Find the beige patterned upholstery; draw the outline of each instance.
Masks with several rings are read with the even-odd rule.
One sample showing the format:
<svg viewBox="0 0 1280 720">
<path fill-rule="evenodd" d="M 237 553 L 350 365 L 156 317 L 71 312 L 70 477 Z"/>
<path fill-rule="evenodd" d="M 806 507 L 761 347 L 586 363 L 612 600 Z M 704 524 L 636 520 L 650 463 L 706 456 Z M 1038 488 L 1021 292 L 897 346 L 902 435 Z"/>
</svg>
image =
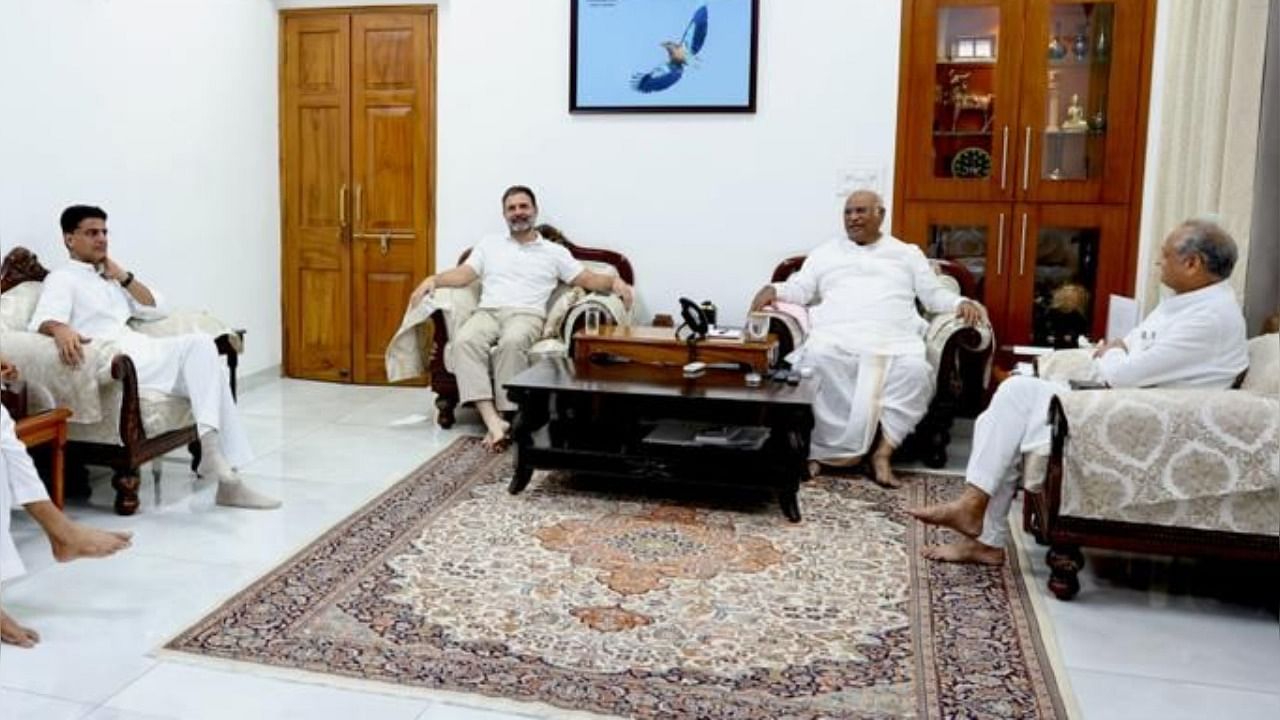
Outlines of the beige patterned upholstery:
<svg viewBox="0 0 1280 720">
<path fill-rule="evenodd" d="M 61 363 L 52 337 L 26 331 L 43 283 L 31 281 L 22 283 L 0 295 L 0 348 L 17 365 L 27 383 L 48 390 L 49 398 L 40 393 L 31 393 L 29 399 L 33 413 L 49 409 L 46 405 L 69 408 L 73 413 L 68 423 L 69 440 L 121 445 L 119 426 L 123 387 L 111 378 L 111 360 L 118 352 L 113 344 L 96 341 L 85 345 L 86 360 L 79 368 L 73 368 Z M 207 313 L 181 311 L 161 320 L 129 322 L 132 328 L 155 338 L 198 332 L 215 337 L 226 334 L 237 352 L 242 351 L 240 337 L 233 329 Z M 140 393 L 142 421 L 147 437 L 194 424 L 186 398 L 145 390 Z"/>
<path fill-rule="evenodd" d="M 1121 389 L 1064 393 L 1058 398 L 1069 429 L 1064 456 L 1060 515 L 1071 517 L 1260 535 L 1275 535 L 1280 525 L 1280 341 L 1275 334 L 1254 338 L 1250 343 L 1251 364 L 1240 390 L 1164 389 Z M 1029 468 L 1039 458 L 1029 457 L 1025 465 Z"/>
</svg>

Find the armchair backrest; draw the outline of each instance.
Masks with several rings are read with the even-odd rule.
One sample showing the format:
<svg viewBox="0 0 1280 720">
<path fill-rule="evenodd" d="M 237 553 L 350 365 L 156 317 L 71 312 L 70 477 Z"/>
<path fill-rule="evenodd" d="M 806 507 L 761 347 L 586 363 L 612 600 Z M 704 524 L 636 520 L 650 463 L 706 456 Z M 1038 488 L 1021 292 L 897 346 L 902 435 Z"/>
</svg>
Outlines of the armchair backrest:
<svg viewBox="0 0 1280 720">
<path fill-rule="evenodd" d="M 611 250 L 581 246 L 575 244 L 565 239 L 560 238 L 554 241 L 562 245 L 577 259 L 584 262 L 600 262 L 607 263 L 617 269 L 618 274 L 628 285 L 634 285 L 634 274 L 629 260 L 622 254 Z M 468 248 L 460 254 L 457 265 L 463 264 L 473 249 Z"/>
<path fill-rule="evenodd" d="M 947 275 L 954 279 L 959 287 L 960 294 L 968 298 L 976 298 L 977 284 L 973 276 L 969 270 L 959 263 L 951 260 L 930 258 L 930 262 L 937 272 Z M 806 255 L 797 255 L 785 259 L 776 266 L 771 277 L 771 282 L 783 282 L 791 275 L 799 270 L 805 259 Z"/>
<path fill-rule="evenodd" d="M 5 257 L 0 267 L 0 294 L 26 281 L 43 281 L 49 272 L 40 262 L 36 254 L 21 246 L 16 246 Z"/>
</svg>

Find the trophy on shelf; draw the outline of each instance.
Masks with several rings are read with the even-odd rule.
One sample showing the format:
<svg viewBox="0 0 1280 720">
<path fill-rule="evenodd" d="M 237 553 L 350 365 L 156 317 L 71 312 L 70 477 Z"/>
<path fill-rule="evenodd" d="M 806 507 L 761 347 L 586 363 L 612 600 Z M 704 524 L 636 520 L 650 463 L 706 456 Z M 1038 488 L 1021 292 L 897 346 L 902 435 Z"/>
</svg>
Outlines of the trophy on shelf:
<svg viewBox="0 0 1280 720">
<path fill-rule="evenodd" d="M 1057 132 L 1059 129 L 1057 122 L 1059 111 L 1058 71 L 1050 70 L 1048 74 L 1048 109 L 1047 113 L 1048 121 L 1045 131 L 1049 133 Z"/>
<path fill-rule="evenodd" d="M 1066 118 L 1063 122 L 1061 128 L 1063 132 L 1086 132 L 1089 126 L 1084 116 L 1084 111 L 1079 102 L 1078 94 L 1072 94 L 1071 103 L 1067 109 Z"/>
</svg>

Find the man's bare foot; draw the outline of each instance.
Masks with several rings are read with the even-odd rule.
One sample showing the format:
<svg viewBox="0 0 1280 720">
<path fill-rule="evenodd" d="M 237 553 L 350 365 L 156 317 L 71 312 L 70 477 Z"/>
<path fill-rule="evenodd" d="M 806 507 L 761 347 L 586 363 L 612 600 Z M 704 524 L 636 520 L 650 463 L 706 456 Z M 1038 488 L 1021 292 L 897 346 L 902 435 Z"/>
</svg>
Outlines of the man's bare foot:
<svg viewBox="0 0 1280 720">
<path fill-rule="evenodd" d="M 894 489 L 901 487 L 901 483 L 897 479 L 892 470 L 890 461 L 894 448 L 883 440 L 872 457 L 873 474 L 872 478 L 875 483 L 885 488 Z"/>
<path fill-rule="evenodd" d="M 921 556 L 927 559 L 943 562 L 977 564 L 997 566 L 1004 564 L 1005 554 L 1003 549 L 985 545 L 975 540 L 966 537 L 962 537 L 952 544 L 924 546 L 921 551 Z"/>
<path fill-rule="evenodd" d="M 17 623 L 12 617 L 0 610 L 0 642 L 26 648 L 34 647 L 40 638 L 38 633 Z"/>
<path fill-rule="evenodd" d="M 510 443 L 510 423 L 502 419 L 496 428 L 491 428 L 482 441 L 482 445 L 491 452 L 500 453 L 506 450 Z"/>
<path fill-rule="evenodd" d="M 82 558 L 102 558 L 113 554 L 130 546 L 132 533 L 117 531 L 104 531 L 68 521 L 66 528 L 59 531 L 56 535 L 50 534 L 50 540 L 54 557 L 59 562 L 67 562 Z"/>
<path fill-rule="evenodd" d="M 918 508 L 913 508 L 906 510 L 910 515 L 925 523 L 949 528 L 969 538 L 975 538 L 981 533 L 986 506 L 989 499 L 987 495 L 972 485 L 966 485 L 964 491 L 960 497 L 950 502 Z"/>
</svg>

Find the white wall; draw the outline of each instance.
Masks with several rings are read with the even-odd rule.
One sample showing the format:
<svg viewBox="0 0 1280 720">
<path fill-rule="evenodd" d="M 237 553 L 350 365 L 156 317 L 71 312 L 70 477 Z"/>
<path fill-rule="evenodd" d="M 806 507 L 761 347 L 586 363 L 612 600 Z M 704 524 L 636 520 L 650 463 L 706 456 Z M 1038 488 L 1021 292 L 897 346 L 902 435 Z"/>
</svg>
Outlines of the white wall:
<svg viewBox="0 0 1280 720">
<path fill-rule="evenodd" d="M 437 265 L 443 269 L 482 234 L 502 229 L 498 195 L 509 183 L 531 184 L 539 193 L 543 220 L 559 225 L 575 241 L 624 251 L 636 267 L 642 320 L 657 312 L 674 312 L 679 294 L 716 301 L 725 320 L 741 320 L 747 302 L 778 260 L 841 232 L 837 192 L 847 169 L 873 169 L 887 194 L 892 185 L 900 4 L 881 0 L 761 1 L 758 94 L 756 115 L 582 116 L 567 113 L 569 5 L 559 0 L 447 0 L 439 3 Z M 56 216 L 70 202 L 100 203 L 110 211 L 115 257 L 163 288 L 178 305 L 206 308 L 251 330 L 245 372 L 280 363 L 278 146 L 276 122 L 277 8 L 373 3 L 281 0 L 5 0 L 0 23 L 0 66 L 7 98 L 19 98 L 23 112 L 0 113 L 0 244 L 26 244 L 51 261 L 62 257 Z"/>
<path fill-rule="evenodd" d="M 781 258 L 807 249 L 842 231 L 838 191 L 845 169 L 873 167 L 886 193 L 892 187 L 900 6 L 883 0 L 761 1 L 756 115 L 569 115 L 568 110 L 569 3 L 558 0 L 447 0 L 438 4 L 438 268 L 451 267 L 460 252 L 487 232 L 502 231 L 499 195 L 508 184 L 529 184 L 539 195 L 542 219 L 558 226 L 574 241 L 625 252 L 635 267 L 642 320 L 657 312 L 676 312 L 680 294 L 716 302 L 726 320 L 741 321 L 750 298 Z M 278 8 L 365 4 L 330 0 L 277 0 Z"/>
<path fill-rule="evenodd" d="M 276 25 L 274 8 L 264 0 L 5 0 L 0 8 L 0 94 L 6 101 L 0 116 L 0 247 L 20 244 L 33 248 L 50 267 L 65 260 L 57 218 L 63 206 L 78 202 L 99 204 L 109 212 L 113 256 L 180 307 L 206 310 L 250 332 L 241 372 L 248 373 L 280 363 L 279 197 L 276 158 Z"/>
</svg>

